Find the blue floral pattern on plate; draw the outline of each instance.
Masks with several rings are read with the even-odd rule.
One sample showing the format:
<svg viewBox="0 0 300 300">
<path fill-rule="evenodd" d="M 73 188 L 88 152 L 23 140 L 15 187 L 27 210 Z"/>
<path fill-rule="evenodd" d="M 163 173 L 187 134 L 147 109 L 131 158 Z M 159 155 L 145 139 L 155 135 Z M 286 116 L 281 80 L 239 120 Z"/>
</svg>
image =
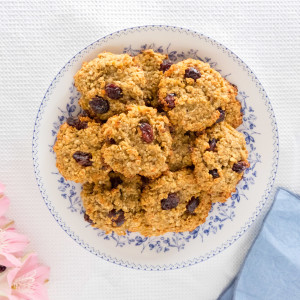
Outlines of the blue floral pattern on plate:
<svg viewBox="0 0 300 300">
<path fill-rule="evenodd" d="M 255 130 L 256 126 L 255 124 L 256 118 L 255 113 L 252 107 L 247 105 L 246 101 L 248 97 L 245 92 L 240 91 L 237 98 L 242 102 L 243 119 L 243 123 L 238 130 L 244 134 L 249 151 L 249 156 L 250 168 L 245 171 L 245 174 L 236 191 L 226 203 L 217 203 L 213 204 L 211 211 L 205 223 L 199 226 L 191 232 L 173 233 L 171 237 L 162 235 L 157 237 L 145 237 L 137 233 L 127 232 L 126 236 L 120 236 L 114 233 L 108 234 L 101 230 L 93 228 L 93 230 L 97 230 L 97 236 L 102 239 L 108 241 L 114 241 L 116 247 L 126 247 L 126 245 L 134 245 L 141 248 L 141 253 L 148 251 L 154 251 L 158 253 L 170 251 L 180 251 L 184 249 L 186 244 L 200 238 L 202 242 L 209 234 L 215 234 L 235 218 L 235 208 L 242 201 L 248 201 L 247 197 L 243 191 L 250 188 L 248 187 L 254 184 L 257 176 L 256 165 L 261 162 L 261 156 L 257 151 L 255 145 L 255 135 L 261 134 Z M 186 52 L 171 51 L 171 44 L 165 49 L 161 46 L 151 45 L 143 45 L 138 49 L 134 49 L 130 46 L 125 48 L 123 52 L 132 55 L 136 55 L 142 50 L 149 49 L 153 49 L 158 52 L 168 54 L 170 59 L 175 62 L 188 58 L 198 59 L 208 63 L 225 77 L 231 74 L 222 74 L 222 70 L 218 69 L 218 64 L 207 57 L 202 58 L 196 53 L 199 51 L 191 49 Z M 80 95 L 73 84 L 69 89 L 70 94 L 68 102 L 65 107 L 59 107 L 57 121 L 53 123 L 52 133 L 53 139 L 53 144 L 49 145 L 49 151 L 54 154 L 52 147 L 55 142 L 55 137 L 59 129 L 60 125 L 64 123 L 69 116 L 79 115 L 80 111 L 77 103 L 79 99 Z M 83 214 L 84 211 L 80 197 L 76 192 L 74 183 L 67 181 L 58 173 L 52 173 L 57 176 L 58 189 L 61 193 L 61 195 L 66 201 L 67 208 L 74 213 Z"/>
</svg>

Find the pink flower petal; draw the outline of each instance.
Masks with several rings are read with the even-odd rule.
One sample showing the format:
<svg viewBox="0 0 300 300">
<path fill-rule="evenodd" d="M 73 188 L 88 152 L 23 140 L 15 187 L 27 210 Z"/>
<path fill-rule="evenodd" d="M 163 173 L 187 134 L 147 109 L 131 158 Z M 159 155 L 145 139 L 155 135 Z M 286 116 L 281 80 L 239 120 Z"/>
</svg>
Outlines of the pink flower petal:
<svg viewBox="0 0 300 300">
<path fill-rule="evenodd" d="M 4 241 L 4 246 L 0 254 L 6 253 L 10 253 L 18 255 L 22 255 L 25 249 L 29 242 L 26 236 L 20 234 L 14 230 L 9 229 L 2 232 L 2 236 Z"/>
<path fill-rule="evenodd" d="M 8 273 L 7 276 L 7 280 L 10 287 L 12 286 L 13 282 L 16 277 L 18 273 L 20 268 L 13 268 L 15 269 L 11 269 Z"/>
<path fill-rule="evenodd" d="M 15 299 L 22 300 L 48 300 L 47 289 L 45 285 L 39 284 L 37 283 L 35 286 L 34 291 L 31 293 L 25 294 L 22 292 L 15 290 L 13 290 L 13 296 L 14 294 L 17 298 Z"/>
<path fill-rule="evenodd" d="M 17 275 L 17 277 L 20 277 L 29 272 L 30 272 L 35 269 L 39 266 L 38 261 L 37 254 L 35 253 L 31 253 L 24 257 L 25 261 L 24 259 L 22 266 L 19 271 Z"/>
<path fill-rule="evenodd" d="M 17 267 L 21 265 L 21 261 L 14 256 L 14 255 L 7 253 L 3 253 L 1 254 L 0 255 L 0 265 L 2 265 L 8 267 Z"/>
<path fill-rule="evenodd" d="M 16 268 L 9 272 L 7 278 L 10 286 L 13 286 L 15 282 L 18 282 L 17 287 L 12 290 L 12 294 L 18 298 L 16 299 L 31 300 L 47 300 L 48 298 L 45 285 L 44 287 L 45 280 L 49 278 L 49 267 L 41 266 L 38 262 L 36 253 L 30 253 L 25 259 L 20 267 Z M 26 286 L 29 278 L 30 287 Z M 22 283 L 25 284 L 25 286 L 22 286 Z"/>
<path fill-rule="evenodd" d="M 41 284 L 44 284 L 49 278 L 50 272 L 50 268 L 46 266 L 41 265 L 37 268 L 36 269 L 36 281 Z"/>
<path fill-rule="evenodd" d="M 0 217 L 1 217 L 5 214 L 9 207 L 10 203 L 9 199 L 7 197 L 3 196 L 4 197 L 0 197 Z"/>
</svg>

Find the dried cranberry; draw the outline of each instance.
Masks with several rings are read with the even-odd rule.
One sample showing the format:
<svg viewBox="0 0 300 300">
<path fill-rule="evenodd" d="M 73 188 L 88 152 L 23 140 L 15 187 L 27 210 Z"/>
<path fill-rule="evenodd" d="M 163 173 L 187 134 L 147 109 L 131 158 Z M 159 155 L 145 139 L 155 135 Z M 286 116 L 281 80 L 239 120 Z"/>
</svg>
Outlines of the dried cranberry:
<svg viewBox="0 0 300 300">
<path fill-rule="evenodd" d="M 142 122 L 144 123 L 140 123 L 139 127 L 140 127 L 142 134 L 142 139 L 147 143 L 151 143 L 154 139 L 153 131 L 152 126 L 148 123 Z"/>
<path fill-rule="evenodd" d="M 166 102 L 168 107 L 172 109 L 175 107 L 175 98 L 176 94 L 175 93 L 172 93 L 168 94 L 165 98 L 165 102 Z"/>
<path fill-rule="evenodd" d="M 214 179 L 217 178 L 221 177 L 220 176 L 218 173 L 218 170 L 217 169 L 213 169 L 209 171 L 209 175 L 210 173 Z"/>
<path fill-rule="evenodd" d="M 116 209 L 112 209 L 108 214 L 108 217 L 111 218 L 115 217 L 117 214 L 117 213 Z"/>
<path fill-rule="evenodd" d="M 6 270 L 6 266 L 2 265 L 0 265 L 0 273 L 4 272 Z"/>
<path fill-rule="evenodd" d="M 170 193 L 166 199 L 162 199 L 161 202 L 161 206 L 162 210 L 169 210 L 177 207 L 179 203 L 179 196 L 175 193 Z"/>
<path fill-rule="evenodd" d="M 76 117 L 68 117 L 66 121 L 68 125 L 73 127 L 77 129 L 78 130 L 84 129 L 88 127 L 88 123 L 86 122 L 82 122 Z"/>
<path fill-rule="evenodd" d="M 123 183 L 122 179 L 121 178 L 117 176 L 118 177 L 112 177 L 110 178 L 111 186 L 112 189 L 116 188 L 118 185 Z"/>
<path fill-rule="evenodd" d="M 248 166 L 248 163 L 245 161 L 239 161 L 239 162 L 234 164 L 232 168 L 232 170 L 238 173 L 242 173 Z"/>
<path fill-rule="evenodd" d="M 199 78 L 201 77 L 201 73 L 196 69 L 192 67 L 191 67 L 185 70 L 185 78 L 191 78 L 195 80 L 195 81 Z"/>
<path fill-rule="evenodd" d="M 225 110 L 223 110 L 220 108 L 218 108 L 218 110 L 220 113 L 220 115 L 216 122 L 216 123 L 220 123 L 220 122 L 224 121 L 225 117 Z"/>
<path fill-rule="evenodd" d="M 193 213 L 195 209 L 199 206 L 200 201 L 199 197 L 195 197 L 193 196 L 186 206 L 186 208 L 189 213 Z"/>
<path fill-rule="evenodd" d="M 209 139 L 209 149 L 208 147 L 207 151 L 215 151 L 216 146 L 217 142 L 218 141 L 214 138 L 213 137 L 210 141 Z"/>
<path fill-rule="evenodd" d="M 89 107 L 90 106 L 94 113 L 99 114 L 103 114 L 109 111 L 110 107 L 109 102 L 101 97 L 97 96 L 96 97 L 92 99 L 89 103 Z"/>
<path fill-rule="evenodd" d="M 112 210 L 108 213 L 108 217 L 112 219 L 112 223 L 113 221 L 118 227 L 122 225 L 125 221 L 124 211 L 120 209 L 121 210 L 112 209 L 114 210 Z"/>
<path fill-rule="evenodd" d="M 160 66 L 160 71 L 166 72 L 164 71 L 166 71 L 170 68 L 173 63 L 169 60 L 164 60 Z"/>
<path fill-rule="evenodd" d="M 77 163 L 84 167 L 90 166 L 94 163 L 93 162 L 89 160 L 92 159 L 92 155 L 93 154 L 80 151 L 76 151 L 73 155 L 73 157 Z"/>
<path fill-rule="evenodd" d="M 119 99 L 123 96 L 122 91 L 122 89 L 116 85 L 114 84 L 108 84 L 105 88 L 106 94 L 107 94 L 109 98 L 114 99 Z"/>
<path fill-rule="evenodd" d="M 93 222 L 90 218 L 88 214 L 87 215 L 85 211 L 84 216 L 84 220 L 89 223 L 92 224 Z"/>
</svg>

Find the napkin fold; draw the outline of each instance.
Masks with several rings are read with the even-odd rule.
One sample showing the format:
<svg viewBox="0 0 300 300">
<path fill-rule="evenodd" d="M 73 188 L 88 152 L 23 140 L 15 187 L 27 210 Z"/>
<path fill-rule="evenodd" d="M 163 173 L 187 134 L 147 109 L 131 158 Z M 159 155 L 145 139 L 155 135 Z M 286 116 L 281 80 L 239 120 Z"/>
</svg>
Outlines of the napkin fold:
<svg viewBox="0 0 300 300">
<path fill-rule="evenodd" d="M 253 244 L 237 277 L 219 298 L 218 300 L 249 300 L 270 299 L 275 300 L 279 299 L 300 300 L 300 198 L 283 189 L 279 189 L 275 197 L 273 205 L 265 219 L 261 231 Z"/>
</svg>

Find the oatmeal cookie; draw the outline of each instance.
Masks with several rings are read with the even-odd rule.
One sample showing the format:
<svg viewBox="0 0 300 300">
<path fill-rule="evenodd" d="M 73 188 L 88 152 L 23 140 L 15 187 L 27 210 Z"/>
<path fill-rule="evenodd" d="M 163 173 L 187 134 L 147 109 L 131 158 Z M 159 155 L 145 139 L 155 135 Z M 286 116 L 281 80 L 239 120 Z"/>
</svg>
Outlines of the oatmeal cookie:
<svg viewBox="0 0 300 300">
<path fill-rule="evenodd" d="M 84 183 L 81 196 L 86 213 L 85 217 L 93 226 L 101 229 L 108 233 L 112 231 L 120 235 L 126 234 L 126 230 L 133 231 L 138 231 L 141 225 L 144 221 L 144 212 L 141 206 L 140 201 L 142 182 L 141 178 L 138 176 L 128 179 L 121 175 L 112 172 L 108 175 L 110 179 L 102 184 L 92 183 Z"/>
<path fill-rule="evenodd" d="M 103 135 L 107 142 L 102 149 L 103 156 L 106 162 L 113 170 L 122 174 L 127 177 L 132 177 L 136 175 L 140 175 L 152 178 L 155 178 L 168 169 L 167 161 L 170 151 L 172 140 L 169 130 L 169 124 L 168 119 L 164 116 L 158 115 L 156 109 L 144 106 L 129 106 L 127 115 L 123 113 L 119 115 L 111 117 L 103 126 Z"/>
<path fill-rule="evenodd" d="M 176 128 L 172 126 L 170 130 L 172 138 L 172 149 L 168 161 L 169 169 L 174 172 L 189 166 L 192 166 L 191 152 L 193 147 L 194 142 L 196 137 L 194 132 L 188 131 L 186 132 L 181 129 Z"/>
<path fill-rule="evenodd" d="M 144 97 L 146 104 L 157 108 L 157 97 L 158 85 L 162 77 L 164 72 L 170 67 L 172 63 L 168 59 L 168 55 L 163 54 L 156 52 L 155 53 L 152 49 L 148 49 L 141 52 L 141 53 L 134 57 L 134 61 L 143 69 L 145 73 L 146 83 L 144 90 Z"/>
<path fill-rule="evenodd" d="M 224 120 L 224 116 L 222 116 L 222 111 L 225 111 L 226 105 L 235 99 L 234 89 L 218 72 L 211 68 L 208 64 L 198 60 L 191 59 L 187 59 L 171 66 L 170 69 L 165 72 L 163 77 L 160 81 L 158 95 L 160 104 L 167 113 L 172 124 L 180 127 L 186 131 L 201 131 L 217 122 L 218 123 Z"/>
<path fill-rule="evenodd" d="M 108 179 L 108 172 L 112 169 L 106 164 L 105 164 L 101 154 L 101 148 L 104 142 L 104 141 L 101 131 L 101 125 L 86 117 L 75 118 L 71 117 L 60 127 L 56 142 L 53 148 L 56 154 L 56 165 L 59 171 L 64 177 L 67 180 L 83 183 L 87 181 L 92 182 L 102 181 Z"/>
<path fill-rule="evenodd" d="M 210 195 L 200 190 L 198 185 L 191 170 L 185 169 L 177 172 L 170 172 L 149 184 L 143 191 L 141 200 L 142 206 L 145 210 L 145 217 L 149 225 L 150 226 L 141 229 L 141 233 L 146 236 L 151 236 L 160 235 L 169 232 L 178 232 L 191 231 L 204 222 L 210 210 L 212 202 Z"/>
<path fill-rule="evenodd" d="M 89 111 L 92 117 L 96 117 L 102 120 L 106 120 L 115 113 L 119 113 L 124 111 L 126 105 L 131 104 L 143 105 L 144 91 L 146 81 L 143 70 L 135 63 L 132 57 L 127 54 L 121 54 L 119 55 L 105 52 L 99 54 L 98 57 L 87 63 L 83 64 L 82 68 L 78 71 L 74 77 L 75 81 L 75 86 L 82 95 L 79 103 L 82 108 Z"/>
<path fill-rule="evenodd" d="M 195 166 L 194 174 L 199 185 L 202 189 L 210 193 L 214 202 L 225 202 L 228 197 L 235 191 L 236 186 L 243 176 L 244 170 L 249 167 L 249 162 L 247 161 L 248 153 L 245 140 L 242 134 L 237 131 L 225 122 L 213 126 L 212 128 L 206 130 L 204 134 L 198 137 L 195 142 L 195 146 L 192 152 L 192 160 Z"/>
</svg>

